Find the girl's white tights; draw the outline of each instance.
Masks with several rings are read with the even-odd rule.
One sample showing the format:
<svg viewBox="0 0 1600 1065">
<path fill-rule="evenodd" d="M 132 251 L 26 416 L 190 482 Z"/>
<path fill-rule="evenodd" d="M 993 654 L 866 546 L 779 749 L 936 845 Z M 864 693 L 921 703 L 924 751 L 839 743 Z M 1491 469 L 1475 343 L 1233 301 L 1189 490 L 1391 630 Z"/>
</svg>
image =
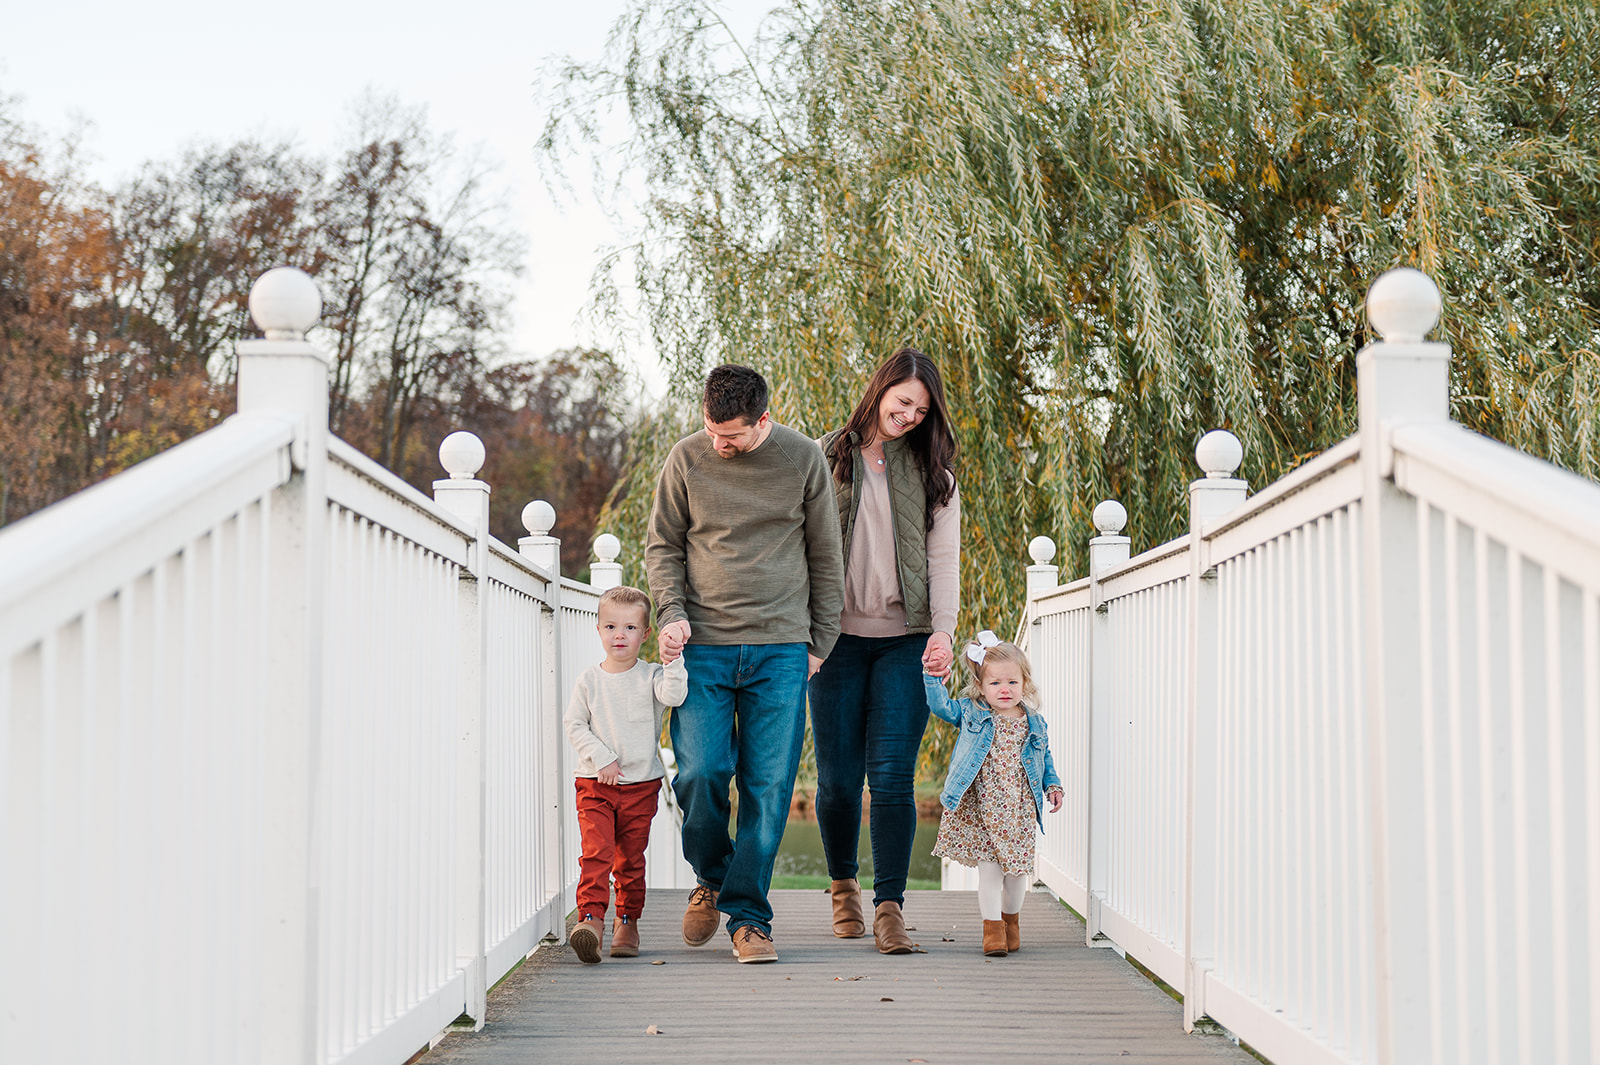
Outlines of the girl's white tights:
<svg viewBox="0 0 1600 1065">
<path fill-rule="evenodd" d="M 1028 878 L 1022 875 L 1004 874 L 998 862 L 980 861 L 977 868 L 979 877 L 978 896 L 981 918 L 987 921 L 1000 921 L 1003 913 L 1019 913 L 1023 903 L 1028 884 Z"/>
</svg>

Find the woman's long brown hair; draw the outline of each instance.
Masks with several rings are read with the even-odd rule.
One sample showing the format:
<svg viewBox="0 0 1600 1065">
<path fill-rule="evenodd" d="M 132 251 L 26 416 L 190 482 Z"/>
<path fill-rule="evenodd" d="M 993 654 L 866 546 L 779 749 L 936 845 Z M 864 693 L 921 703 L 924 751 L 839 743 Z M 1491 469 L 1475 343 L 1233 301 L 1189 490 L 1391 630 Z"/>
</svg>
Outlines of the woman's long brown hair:
<svg viewBox="0 0 1600 1065">
<path fill-rule="evenodd" d="M 853 432 L 863 440 L 876 431 L 878 410 L 887 391 L 894 386 L 913 378 L 923 384 L 929 395 L 928 411 L 922 421 L 904 437 L 911 448 L 921 470 L 927 503 L 924 529 L 931 529 L 934 510 L 948 503 L 954 492 L 955 483 L 953 466 L 958 450 L 950 427 L 941 375 L 931 358 L 916 349 L 903 348 L 884 361 L 869 380 L 865 393 L 844 426 L 842 441 L 846 446 L 834 448 L 833 472 L 836 479 L 849 482 L 853 475 L 853 454 L 861 445 L 848 445 L 849 434 Z"/>
</svg>

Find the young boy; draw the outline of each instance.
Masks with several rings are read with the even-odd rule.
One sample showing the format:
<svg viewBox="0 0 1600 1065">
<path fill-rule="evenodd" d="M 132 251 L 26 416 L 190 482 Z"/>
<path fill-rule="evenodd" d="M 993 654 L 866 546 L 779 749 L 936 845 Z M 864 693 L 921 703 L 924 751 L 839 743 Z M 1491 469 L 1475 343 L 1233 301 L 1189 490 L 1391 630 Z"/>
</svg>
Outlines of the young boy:
<svg viewBox="0 0 1600 1065">
<path fill-rule="evenodd" d="M 617 911 L 610 951 L 611 957 L 636 957 L 639 943 L 636 923 L 645 900 L 645 852 L 665 770 L 659 751 L 659 739 L 666 708 L 680 705 L 687 694 L 687 672 L 680 653 L 672 653 L 666 667 L 638 660 L 642 642 L 649 634 L 650 599 L 638 588 L 623 586 L 606 590 L 599 599 L 597 628 L 606 657 L 579 677 L 563 719 L 567 735 L 578 756 L 575 785 L 582 850 L 576 900 L 580 919 L 568 941 L 585 964 L 601 961 L 601 937 L 613 877 L 616 885 Z"/>
</svg>

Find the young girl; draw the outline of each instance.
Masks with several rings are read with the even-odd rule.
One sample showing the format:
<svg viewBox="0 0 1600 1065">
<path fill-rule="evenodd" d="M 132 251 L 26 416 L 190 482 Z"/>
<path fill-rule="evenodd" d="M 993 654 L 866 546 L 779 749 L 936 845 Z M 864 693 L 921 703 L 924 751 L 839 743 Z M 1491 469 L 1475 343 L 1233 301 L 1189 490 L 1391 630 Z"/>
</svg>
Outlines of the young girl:
<svg viewBox="0 0 1600 1065">
<path fill-rule="evenodd" d="M 1026 657 L 1018 648 L 985 630 L 964 650 L 971 675 L 962 699 L 951 700 L 941 679 L 924 673 L 925 691 L 930 711 L 960 728 L 941 799 L 944 809 L 933 854 L 979 869 L 979 907 L 983 922 L 983 953 L 1001 958 L 1020 948 L 1019 913 L 1034 872 L 1036 823 L 1042 832 L 1043 801 L 1048 798 L 1052 814 L 1061 808 L 1063 793 L 1049 750 L 1044 719 L 1028 708 L 1037 709 L 1039 698 Z"/>
</svg>

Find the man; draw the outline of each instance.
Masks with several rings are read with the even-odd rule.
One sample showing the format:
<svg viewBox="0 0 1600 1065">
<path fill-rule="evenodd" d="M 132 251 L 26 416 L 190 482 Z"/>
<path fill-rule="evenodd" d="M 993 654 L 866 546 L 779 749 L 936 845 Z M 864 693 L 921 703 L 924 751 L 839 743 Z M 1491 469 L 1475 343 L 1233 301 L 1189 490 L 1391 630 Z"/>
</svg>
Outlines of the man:
<svg viewBox="0 0 1600 1065">
<path fill-rule="evenodd" d="M 683 653 L 689 677 L 688 695 L 671 716 L 670 732 L 678 765 L 673 787 L 684 815 L 683 851 L 698 879 L 683 920 L 683 939 L 693 947 L 710 941 L 724 913 L 739 962 L 775 961 L 768 891 L 773 864 L 785 827 L 802 745 L 807 682 L 835 644 L 843 593 L 841 539 L 833 488 L 821 451 L 811 439 L 772 420 L 764 378 L 748 367 L 724 365 L 706 378 L 703 430 L 676 443 L 658 481 L 645 552 L 649 584 L 656 602 L 662 654 Z M 729 837 L 729 782 L 739 785 L 736 842 Z"/>
</svg>

